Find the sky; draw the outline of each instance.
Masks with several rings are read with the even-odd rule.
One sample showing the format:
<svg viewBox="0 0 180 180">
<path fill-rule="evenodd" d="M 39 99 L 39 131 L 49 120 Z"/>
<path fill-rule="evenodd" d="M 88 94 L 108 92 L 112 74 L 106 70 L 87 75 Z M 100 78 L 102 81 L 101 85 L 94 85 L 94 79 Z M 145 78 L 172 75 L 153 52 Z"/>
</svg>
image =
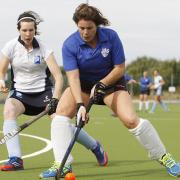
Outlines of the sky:
<svg viewBox="0 0 180 180">
<path fill-rule="evenodd" d="M 89 2 L 90 5 L 96 6 L 111 23 L 109 27 L 115 30 L 118 34 L 123 44 L 126 57 L 126 62 L 129 63 L 137 58 L 145 55 L 151 57 L 157 58 L 162 60 L 175 58 L 180 60 L 180 0 L 88 0 L 37 0 L 6 0 L 1 2 L 0 11 L 0 25 L 1 23 L 0 32 L 0 49 L 2 49 L 6 42 L 14 38 L 19 35 L 16 26 L 18 15 L 27 10 L 32 10 L 38 13 L 44 20 L 38 27 L 41 34 L 38 38 L 39 38 L 45 43 L 47 47 L 53 50 L 56 58 L 59 65 L 62 65 L 61 49 L 63 41 L 72 33 L 77 30 L 77 27 L 73 21 L 72 18 L 75 8 L 81 3 Z"/>
</svg>

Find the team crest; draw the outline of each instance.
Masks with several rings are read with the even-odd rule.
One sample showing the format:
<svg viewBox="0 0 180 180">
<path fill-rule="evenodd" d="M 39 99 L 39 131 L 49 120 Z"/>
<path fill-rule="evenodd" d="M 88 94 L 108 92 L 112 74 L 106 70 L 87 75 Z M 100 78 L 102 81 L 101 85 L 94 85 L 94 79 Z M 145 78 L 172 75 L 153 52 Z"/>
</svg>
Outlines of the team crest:
<svg viewBox="0 0 180 180">
<path fill-rule="evenodd" d="M 16 95 L 18 98 L 22 98 L 22 93 L 20 92 L 16 92 Z"/>
<path fill-rule="evenodd" d="M 38 54 L 38 56 L 35 56 L 34 60 L 34 64 L 40 64 L 41 60 L 41 58 Z"/>
<path fill-rule="evenodd" d="M 101 53 L 103 57 L 107 57 L 109 53 L 109 49 L 105 48 L 102 48 Z"/>
<path fill-rule="evenodd" d="M 51 101 L 50 100 L 48 96 L 49 95 L 46 95 L 44 100 L 42 101 L 47 102 Z"/>
</svg>

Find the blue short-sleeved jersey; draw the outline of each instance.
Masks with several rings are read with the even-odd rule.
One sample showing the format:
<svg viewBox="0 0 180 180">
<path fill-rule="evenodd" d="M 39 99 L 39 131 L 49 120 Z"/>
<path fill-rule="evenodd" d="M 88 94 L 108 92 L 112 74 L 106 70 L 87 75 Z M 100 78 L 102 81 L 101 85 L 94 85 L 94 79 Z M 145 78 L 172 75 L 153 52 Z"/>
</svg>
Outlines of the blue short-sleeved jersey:
<svg viewBox="0 0 180 180">
<path fill-rule="evenodd" d="M 141 91 L 145 91 L 149 89 L 148 85 L 149 87 L 149 85 L 152 81 L 153 80 L 149 77 L 143 78 L 145 77 L 141 77 L 140 80 L 140 89 Z"/>
<path fill-rule="evenodd" d="M 127 82 L 133 79 L 129 74 L 125 73 L 124 75 L 126 82 Z"/>
<path fill-rule="evenodd" d="M 74 69 L 79 69 L 80 73 L 80 79 L 84 81 L 95 82 L 99 81 L 100 80 L 110 73 L 114 66 L 115 65 L 124 63 L 125 59 L 123 47 L 121 42 L 116 32 L 110 29 L 106 28 L 98 27 L 97 32 L 98 38 L 98 42 L 96 48 L 93 48 L 86 44 L 82 39 L 78 31 L 74 33 L 66 39 L 63 45 L 62 51 L 63 59 L 63 64 L 65 71 L 76 70 Z"/>
</svg>

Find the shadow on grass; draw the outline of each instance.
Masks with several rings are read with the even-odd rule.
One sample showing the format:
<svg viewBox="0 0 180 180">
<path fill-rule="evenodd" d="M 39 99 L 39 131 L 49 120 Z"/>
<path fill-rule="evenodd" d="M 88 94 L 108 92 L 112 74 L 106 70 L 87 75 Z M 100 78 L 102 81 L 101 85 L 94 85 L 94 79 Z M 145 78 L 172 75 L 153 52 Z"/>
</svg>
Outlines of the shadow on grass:
<svg viewBox="0 0 180 180">
<path fill-rule="evenodd" d="M 95 178 L 102 177 L 104 178 L 102 179 L 111 179 L 111 180 L 115 178 L 120 179 L 118 178 L 133 177 L 137 177 L 141 178 L 146 176 L 150 176 L 149 177 L 153 174 L 156 175 L 154 174 L 159 174 L 163 173 L 163 170 L 161 169 L 143 169 L 145 170 L 141 169 L 143 170 L 125 171 L 119 170 L 119 172 L 108 172 L 106 171 L 100 174 L 101 173 L 94 173 L 83 175 L 76 175 L 76 177 L 83 178 L 88 178 L 92 177 L 90 178 L 97 177 Z"/>
<path fill-rule="evenodd" d="M 150 163 L 153 161 L 149 160 L 116 160 L 118 161 L 114 160 L 112 160 L 108 162 L 108 166 L 121 166 L 128 165 L 139 164 L 146 163 Z M 93 165 L 95 164 L 94 160 L 93 162 L 78 162 L 72 163 L 77 166 L 80 165 L 80 166 L 83 165 Z"/>
<path fill-rule="evenodd" d="M 109 163 L 107 167 L 99 167 L 94 161 L 92 162 L 79 162 L 73 163 L 73 168 L 75 172 L 77 172 L 76 176 L 77 178 L 86 179 L 95 179 L 97 180 L 102 178 L 103 179 L 115 179 L 128 178 L 128 177 L 132 179 L 133 177 L 137 179 L 139 176 L 139 179 L 146 176 L 148 177 L 148 179 L 153 176 L 159 176 L 163 177 L 163 173 L 166 174 L 164 170 L 161 166 L 158 168 L 148 168 L 148 166 L 151 166 L 152 161 L 148 160 L 124 160 L 122 161 L 109 161 Z M 40 172 L 45 170 L 49 168 L 50 167 L 44 166 L 40 166 L 42 167 L 35 167 L 26 169 L 24 170 L 28 173 L 30 171 Z M 79 173 L 78 169 L 80 169 Z"/>
<path fill-rule="evenodd" d="M 93 162 L 80 162 L 74 163 L 75 170 L 76 169 L 81 168 L 81 170 L 84 170 L 88 172 L 89 173 L 84 175 L 84 171 L 82 175 L 78 175 L 76 176 L 83 179 L 86 178 L 97 178 L 102 179 L 99 177 L 103 177 L 103 179 L 117 179 L 117 180 L 124 177 L 137 177 L 141 178 L 145 176 L 157 175 L 158 173 L 158 177 L 160 175 L 164 176 L 161 174 L 165 173 L 164 169 L 160 166 L 159 168 L 148 168 L 147 166 L 151 166 L 152 161 L 150 160 L 125 160 L 121 161 L 109 161 L 109 162 L 108 166 L 103 169 L 103 167 L 99 169 L 97 169 L 99 167 Z M 96 168 L 96 170 L 92 170 L 95 169 Z M 93 172 L 97 171 L 96 172 L 96 173 Z M 146 165 L 146 168 L 143 167 L 145 167 Z"/>
</svg>

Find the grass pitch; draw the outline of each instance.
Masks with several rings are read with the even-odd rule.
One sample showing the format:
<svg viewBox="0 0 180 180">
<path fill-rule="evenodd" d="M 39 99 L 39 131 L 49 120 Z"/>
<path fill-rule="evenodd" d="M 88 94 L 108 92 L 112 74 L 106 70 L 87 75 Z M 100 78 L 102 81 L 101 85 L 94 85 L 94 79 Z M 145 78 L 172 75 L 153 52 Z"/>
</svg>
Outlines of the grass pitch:
<svg viewBox="0 0 180 180">
<path fill-rule="evenodd" d="M 146 152 L 133 136 L 131 136 L 127 130 L 118 119 L 111 116 L 111 112 L 107 107 L 99 106 L 93 106 L 90 115 L 91 118 L 89 123 L 84 129 L 103 145 L 109 156 L 109 163 L 107 167 L 99 167 L 93 154 L 88 150 L 78 144 L 75 144 L 72 153 L 74 157 L 73 170 L 76 176 L 76 180 L 150 180 L 168 180 L 173 178 L 168 175 L 164 167 L 163 167 L 156 162 L 148 159 Z M 169 104 L 170 112 L 164 112 L 159 107 L 154 115 L 143 112 L 137 114 L 142 117 L 149 119 L 159 133 L 167 149 L 176 159 L 180 161 L 180 144 L 178 140 L 179 138 L 180 116 L 179 110 L 180 104 Z M 0 180 L 33 180 L 38 179 L 39 173 L 49 168 L 54 160 L 52 150 L 37 156 L 24 159 L 25 170 L 14 172 L 0 172 Z M 46 116 L 35 123 L 22 132 L 24 133 L 34 135 L 45 138 L 50 139 L 50 124 L 51 120 Z M 39 140 L 22 136 L 21 137 L 21 142 L 23 155 L 29 154 L 44 148 L 45 147 L 45 143 Z M 0 145 L 0 161 L 7 158 L 7 154 L 5 145 Z M 26 116 L 21 116 L 17 123 L 21 124 L 31 117 Z M 3 118 L 1 113 L 0 129 L 2 129 Z M 4 107 L 0 104 L 0 113 Z M 1 132 L 0 136 L 2 136 Z"/>
</svg>

